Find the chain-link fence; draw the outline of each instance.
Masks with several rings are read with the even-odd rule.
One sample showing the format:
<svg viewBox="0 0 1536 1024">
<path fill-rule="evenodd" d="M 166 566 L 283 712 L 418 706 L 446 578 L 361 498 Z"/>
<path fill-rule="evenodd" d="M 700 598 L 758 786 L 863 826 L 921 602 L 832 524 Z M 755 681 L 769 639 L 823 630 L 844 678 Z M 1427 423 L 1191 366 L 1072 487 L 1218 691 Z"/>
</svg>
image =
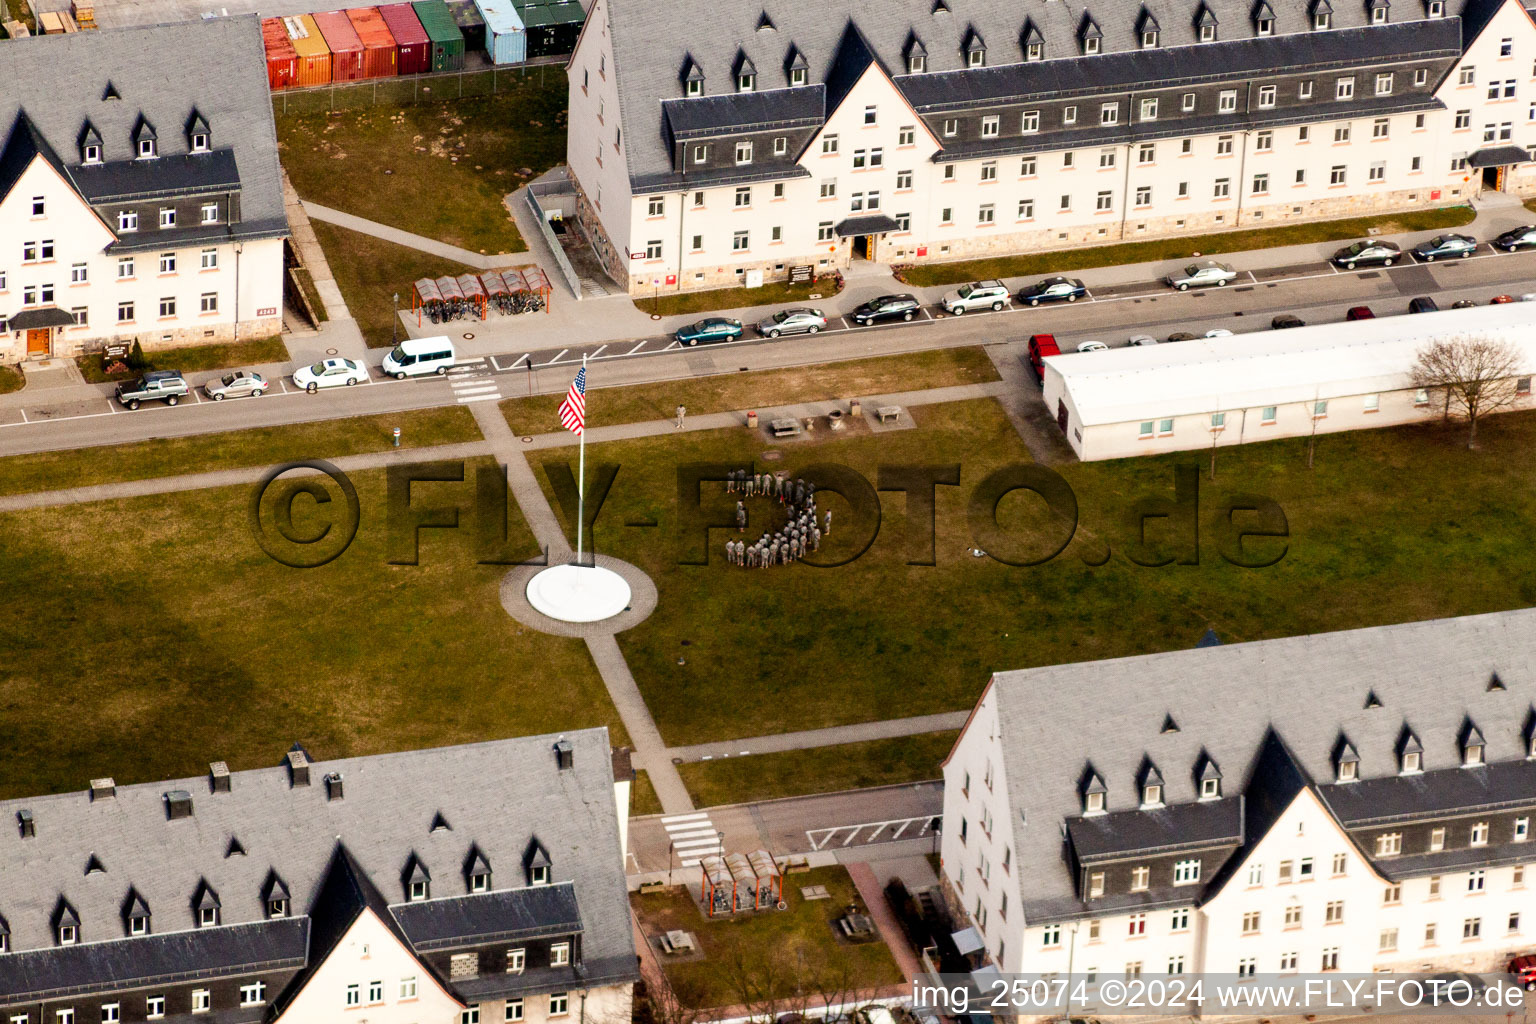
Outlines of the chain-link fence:
<svg viewBox="0 0 1536 1024">
<path fill-rule="evenodd" d="M 307 88 L 278 90 L 272 93 L 273 111 L 279 116 L 290 114 L 315 114 L 377 106 L 403 106 L 493 95 L 513 89 L 525 81 L 535 77 L 542 86 L 548 76 L 564 76 L 567 57 L 562 56 L 513 65 L 498 65 L 462 71 L 372 79 Z"/>
</svg>

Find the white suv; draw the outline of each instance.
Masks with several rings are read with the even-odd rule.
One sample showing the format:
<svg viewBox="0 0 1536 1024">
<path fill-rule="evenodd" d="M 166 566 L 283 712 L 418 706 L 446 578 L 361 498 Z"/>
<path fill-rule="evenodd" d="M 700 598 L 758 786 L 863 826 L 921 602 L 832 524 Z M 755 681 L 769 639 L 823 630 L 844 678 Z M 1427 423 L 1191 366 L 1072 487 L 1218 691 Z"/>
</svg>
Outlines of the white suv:
<svg viewBox="0 0 1536 1024">
<path fill-rule="evenodd" d="M 941 301 L 942 308 L 947 312 L 954 315 L 961 315 L 974 309 L 989 308 L 994 311 L 999 311 L 1010 305 L 1011 297 L 1009 289 L 1000 280 L 988 280 L 965 285 L 944 295 Z"/>
</svg>

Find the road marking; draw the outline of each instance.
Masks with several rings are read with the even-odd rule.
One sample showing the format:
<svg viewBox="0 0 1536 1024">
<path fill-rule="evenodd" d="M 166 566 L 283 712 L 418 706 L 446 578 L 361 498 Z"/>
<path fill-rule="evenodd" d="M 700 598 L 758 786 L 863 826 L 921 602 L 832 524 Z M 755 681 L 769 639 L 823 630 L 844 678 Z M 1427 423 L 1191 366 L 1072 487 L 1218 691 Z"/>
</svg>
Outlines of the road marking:
<svg viewBox="0 0 1536 1024">
<path fill-rule="evenodd" d="M 24 408 L 19 410 L 21 414 L 23 422 L 24 423 L 28 422 Z"/>
<path fill-rule="evenodd" d="M 681 831 L 672 831 L 673 826 L 668 828 L 670 838 L 674 840 L 694 839 L 706 836 L 714 835 L 715 831 L 712 825 L 707 822 L 693 824 L 707 826 L 703 828 L 695 828 L 690 826 Z"/>
<path fill-rule="evenodd" d="M 809 830 L 805 833 L 813 851 L 825 850 L 842 833 L 847 833 L 838 846 L 847 847 L 857 842 L 861 845 L 892 841 L 899 837 L 914 823 L 922 823 L 912 838 L 919 838 L 930 833 L 931 824 L 937 815 L 923 816 L 846 826 Z M 893 828 L 892 834 L 884 839 L 880 836 L 888 828 Z"/>
<path fill-rule="evenodd" d="M 461 360 L 457 360 L 454 365 L 457 366 L 470 366 L 483 363 L 487 360 L 484 356 Z"/>
<path fill-rule="evenodd" d="M 466 397 L 457 399 L 457 404 L 466 404 L 483 401 L 493 401 L 501 399 L 500 392 Z"/>
<path fill-rule="evenodd" d="M 630 350 L 624 355 L 633 355 L 645 346 L 649 340 L 647 339 L 639 342 Z"/>
<path fill-rule="evenodd" d="M 603 351 L 608 347 L 607 344 L 603 344 L 599 348 L 588 355 L 589 360 L 598 358 Z"/>
<path fill-rule="evenodd" d="M 708 821 L 710 816 L 707 812 L 699 812 L 686 814 L 669 816 L 665 816 L 660 819 L 663 824 L 670 827 L 670 823 L 689 821 Z"/>
<path fill-rule="evenodd" d="M 467 364 L 456 364 L 447 371 L 450 374 L 460 374 L 477 372 L 477 367 Z"/>
<path fill-rule="evenodd" d="M 669 351 L 675 348 L 681 348 L 682 344 L 674 340 L 661 351 Z"/>
<path fill-rule="evenodd" d="M 283 394 L 288 394 L 290 393 L 286 385 L 285 379 L 279 376 L 278 382 Z"/>
<path fill-rule="evenodd" d="M 686 850 L 693 850 L 702 847 L 717 847 L 721 841 L 716 837 L 712 836 L 708 838 L 696 839 L 681 841 L 673 841 L 672 847 L 680 852 Z"/>
<path fill-rule="evenodd" d="M 569 350 L 568 348 L 562 350 L 545 364 L 542 365 L 550 365 L 558 362 Z"/>
</svg>

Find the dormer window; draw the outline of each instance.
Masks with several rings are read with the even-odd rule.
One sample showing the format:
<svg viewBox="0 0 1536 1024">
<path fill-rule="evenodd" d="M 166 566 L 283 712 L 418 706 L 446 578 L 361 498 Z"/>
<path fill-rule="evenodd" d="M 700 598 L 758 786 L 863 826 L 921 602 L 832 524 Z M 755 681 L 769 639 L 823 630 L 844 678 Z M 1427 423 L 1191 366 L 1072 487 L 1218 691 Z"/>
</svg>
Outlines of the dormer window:
<svg viewBox="0 0 1536 1024">
<path fill-rule="evenodd" d="M 755 75 L 751 73 L 745 73 L 737 75 L 737 84 L 738 92 L 750 92 L 754 90 L 755 84 Z"/>
<path fill-rule="evenodd" d="M 425 866 L 417 855 L 413 853 L 409 859 L 403 879 L 408 902 L 422 901 L 430 898 L 430 875 Z"/>
<path fill-rule="evenodd" d="M 1150 30 L 1144 30 L 1141 34 L 1141 47 L 1144 49 L 1150 49 L 1158 47 L 1159 37 L 1159 32 L 1155 29 Z"/>
<path fill-rule="evenodd" d="M 1102 33 L 1091 17 L 1085 16 L 1081 25 L 1079 34 L 1082 51 L 1086 55 L 1093 55 L 1101 52 L 1102 44 Z"/>
<path fill-rule="evenodd" d="M 483 893 L 489 891 L 490 887 L 490 875 L 487 873 L 477 873 L 471 876 L 470 883 L 470 891 L 473 893 Z"/>
<path fill-rule="evenodd" d="M 134 936 L 141 936 L 149 933 L 149 918 L 146 916 L 135 916 L 130 919 L 130 934 Z"/>
<path fill-rule="evenodd" d="M 58 929 L 58 943 L 61 945 L 74 945 L 78 940 L 77 925 L 60 925 Z"/>
<path fill-rule="evenodd" d="M 87 165 L 100 163 L 102 159 L 102 140 L 100 134 L 88 120 L 82 128 L 79 138 L 79 143 L 82 162 Z"/>
<path fill-rule="evenodd" d="M 150 934 L 151 926 L 149 907 L 142 897 L 134 890 L 130 890 L 128 899 L 123 911 L 127 926 L 127 931 L 130 936 L 142 936 Z"/>
<path fill-rule="evenodd" d="M 152 139 L 139 139 L 137 149 L 137 156 L 142 159 L 153 158 L 157 156 L 156 140 Z"/>
<path fill-rule="evenodd" d="M 523 859 L 528 885 L 540 886 L 549 884 L 551 876 L 551 863 L 546 850 L 536 837 L 531 839 Z"/>
<path fill-rule="evenodd" d="M 756 72 L 754 63 L 743 53 L 738 53 L 734 72 L 737 90 L 739 92 L 751 92 L 755 90 Z"/>
<path fill-rule="evenodd" d="M 1319 11 L 1313 15 L 1313 26 L 1315 30 L 1327 30 L 1331 28 L 1331 11 Z"/>
<path fill-rule="evenodd" d="M 792 68 L 790 74 L 790 85 L 796 87 L 805 85 L 807 80 L 807 70 L 804 68 Z"/>
<path fill-rule="evenodd" d="M 429 884 L 426 880 L 412 882 L 410 886 L 409 901 L 417 901 L 426 900 L 429 896 Z"/>
<path fill-rule="evenodd" d="M 1403 774 L 1416 773 L 1421 771 L 1421 752 L 1407 752 L 1403 754 L 1401 764 L 1401 770 Z"/>
<path fill-rule="evenodd" d="M 1106 809 L 1107 790 L 1100 776 L 1090 768 L 1082 786 L 1084 815 L 1103 814 Z"/>
<path fill-rule="evenodd" d="M 1209 6 L 1202 4 L 1195 20 L 1195 26 L 1197 30 L 1197 37 L 1200 42 L 1213 42 L 1218 38 L 1218 20 Z"/>
<path fill-rule="evenodd" d="M 489 892 L 492 887 L 492 875 L 491 868 L 487 859 L 477 847 L 472 847 L 464 867 L 469 893 L 482 893 Z"/>
<path fill-rule="evenodd" d="M 1430 0 L 1427 4 L 1427 17 L 1435 19 L 1443 18 L 1445 9 L 1443 0 Z"/>
<path fill-rule="evenodd" d="M 535 865 L 530 870 L 530 880 L 532 885 L 544 885 L 548 884 L 550 879 L 549 872 L 550 869 L 548 865 Z"/>
<path fill-rule="evenodd" d="M 211 927 L 219 924 L 221 904 L 217 892 L 204 880 L 199 886 L 193 901 L 195 920 L 198 927 Z"/>
<path fill-rule="evenodd" d="M 268 919 L 276 919 L 288 917 L 290 902 L 290 893 L 282 879 L 274 871 L 269 873 L 262 895 Z"/>
<path fill-rule="evenodd" d="M 1157 768 L 1149 762 L 1144 768 L 1140 782 L 1141 796 L 1141 805 L 1143 809 L 1163 807 L 1163 798 L 1164 780 Z"/>
<path fill-rule="evenodd" d="M 686 85 L 686 95 L 690 97 L 694 97 L 702 95 L 702 80 L 698 79 L 690 79 Z"/>
<path fill-rule="evenodd" d="M 969 36 L 965 47 L 966 65 L 971 68 L 977 68 L 985 66 L 986 60 L 986 49 L 985 44 L 981 37 L 973 30 Z"/>
<path fill-rule="evenodd" d="M 190 148 L 192 153 L 201 153 L 209 151 L 209 135 L 202 133 L 192 135 L 191 139 Z"/>
<path fill-rule="evenodd" d="M 1476 767 L 1484 764 L 1485 741 L 1482 735 L 1475 725 L 1469 722 L 1462 739 L 1462 766 L 1467 767 Z"/>
<path fill-rule="evenodd" d="M 787 66 L 789 79 L 789 84 L 793 87 L 804 86 L 808 80 L 808 63 L 803 53 L 796 49 L 792 49 L 791 58 Z"/>
<path fill-rule="evenodd" d="M 1200 799 L 1205 800 L 1219 799 L 1221 795 L 1221 783 L 1222 777 L 1219 769 L 1214 760 L 1206 756 L 1204 764 L 1198 776 Z"/>
<path fill-rule="evenodd" d="M 1273 35 L 1274 18 L 1260 18 L 1256 23 L 1256 31 L 1259 36 L 1268 36 Z"/>
<path fill-rule="evenodd" d="M 1422 752 L 1423 748 L 1412 731 L 1405 728 L 1399 746 L 1399 758 L 1400 774 L 1407 775 L 1422 772 Z"/>
<path fill-rule="evenodd" d="M 1031 42 L 1026 48 L 1026 60 L 1031 61 L 1036 61 L 1043 60 L 1043 44 L 1039 42 Z"/>
<path fill-rule="evenodd" d="M 686 65 L 683 79 L 685 92 L 685 96 L 692 97 L 702 96 L 704 87 L 704 76 L 699 66 L 690 59 Z"/>
<path fill-rule="evenodd" d="M 908 57 L 908 71 L 912 74 L 920 74 L 926 71 L 926 54 L 914 54 Z"/>
<path fill-rule="evenodd" d="M 101 146 L 94 144 L 88 144 L 84 147 L 82 155 L 83 163 L 88 165 L 100 163 L 102 159 L 101 154 Z"/>
<path fill-rule="evenodd" d="M 1215 41 L 1217 37 L 1215 24 L 1202 24 L 1199 29 L 1199 38 L 1201 42 L 1208 42 Z"/>
<path fill-rule="evenodd" d="M 1378 2 L 1371 7 L 1370 14 L 1370 19 L 1372 24 L 1385 24 L 1388 22 L 1389 8 L 1385 2 Z"/>
<path fill-rule="evenodd" d="M 1153 49 L 1159 45 L 1160 33 L 1160 25 L 1155 17 L 1149 11 L 1143 10 L 1138 22 L 1137 30 L 1139 35 L 1141 48 L 1146 49 Z"/>
<path fill-rule="evenodd" d="M 53 917 L 54 932 L 58 944 L 64 946 L 76 944 L 79 940 L 79 919 L 73 908 L 66 900 L 61 897 L 58 902 Z"/>
<path fill-rule="evenodd" d="M 1351 745 L 1346 742 L 1342 747 L 1336 761 L 1336 781 L 1340 783 L 1352 782 L 1358 780 L 1358 756 Z"/>
<path fill-rule="evenodd" d="M 199 915 L 198 920 L 199 927 L 210 927 L 218 924 L 218 908 L 214 907 L 203 907 L 198 910 Z"/>
<path fill-rule="evenodd" d="M 141 115 L 136 123 L 131 136 L 137 158 L 142 159 L 149 159 L 157 156 L 157 134 L 152 124 Z"/>
<path fill-rule="evenodd" d="M 1043 59 L 1043 36 L 1032 20 L 1027 21 L 1021 38 L 1026 61 L 1038 61 Z"/>
<path fill-rule="evenodd" d="M 266 904 L 267 913 L 267 917 L 271 919 L 278 919 L 288 917 L 289 900 L 280 898 L 268 900 Z"/>
</svg>

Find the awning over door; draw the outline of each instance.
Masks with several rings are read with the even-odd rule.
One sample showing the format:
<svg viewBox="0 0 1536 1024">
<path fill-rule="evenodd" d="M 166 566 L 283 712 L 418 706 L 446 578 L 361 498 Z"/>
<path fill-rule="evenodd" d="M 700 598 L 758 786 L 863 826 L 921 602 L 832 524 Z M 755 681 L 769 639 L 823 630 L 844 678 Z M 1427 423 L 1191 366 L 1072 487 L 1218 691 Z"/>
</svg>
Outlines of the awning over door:
<svg viewBox="0 0 1536 1024">
<path fill-rule="evenodd" d="M 882 214 L 875 214 L 858 217 L 849 218 L 835 226 L 834 231 L 840 237 L 846 237 L 879 234 L 897 230 L 899 226 L 893 218 Z"/>
<path fill-rule="evenodd" d="M 72 314 L 53 306 L 33 309 L 23 310 L 9 319 L 6 329 L 10 331 L 18 331 L 70 326 L 76 325 Z"/>
<path fill-rule="evenodd" d="M 1472 154 L 1469 160 L 1470 165 L 1475 168 L 1481 168 L 1493 166 L 1502 166 L 1530 162 L 1530 157 L 1526 150 L 1517 146 L 1504 146 L 1483 149 Z"/>
</svg>

